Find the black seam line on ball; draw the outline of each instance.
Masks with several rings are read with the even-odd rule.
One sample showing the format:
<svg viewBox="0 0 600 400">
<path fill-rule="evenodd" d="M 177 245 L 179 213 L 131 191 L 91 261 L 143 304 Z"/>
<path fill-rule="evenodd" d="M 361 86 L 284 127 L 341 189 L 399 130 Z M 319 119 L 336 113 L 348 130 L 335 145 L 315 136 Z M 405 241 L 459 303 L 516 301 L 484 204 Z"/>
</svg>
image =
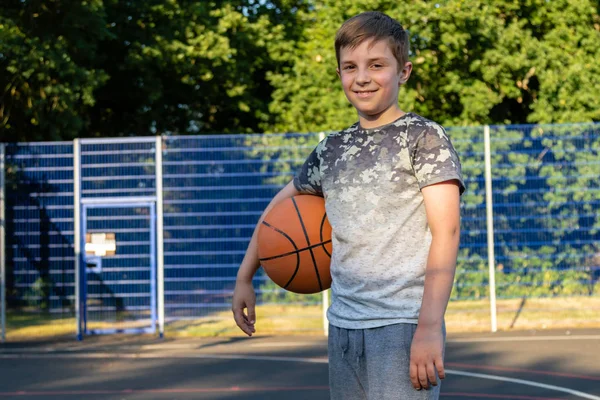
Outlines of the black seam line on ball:
<svg viewBox="0 0 600 400">
<path fill-rule="evenodd" d="M 296 252 L 297 250 L 298 252 L 298 248 L 295 243 L 293 239 L 287 234 L 283 231 L 271 225 L 267 222 L 266 221 L 262 221 L 262 225 L 263 224 L 279 233 L 289 240 L 293 246 Z M 293 253 L 292 251 L 290 254 Z"/>
<path fill-rule="evenodd" d="M 314 254 L 312 250 L 307 230 L 306 229 L 296 202 L 294 198 L 292 197 L 292 201 L 295 208 L 302 227 L 307 243 L 309 247 L 309 251 L 311 255 L 312 260 L 319 286 L 320 291 L 322 291 L 323 290 L 319 272 Z"/>
<path fill-rule="evenodd" d="M 321 222 L 320 231 L 320 239 L 323 246 L 323 249 L 327 255 L 331 258 L 331 254 L 329 253 L 324 245 L 326 243 L 331 242 L 331 240 L 327 241 L 329 242 L 324 242 L 323 239 L 323 230 L 324 224 L 327 218 L 327 216 L 325 213 Z"/>
<path fill-rule="evenodd" d="M 294 271 L 294 272 L 289 280 L 283 287 L 285 290 L 289 286 L 297 274 L 299 270 L 300 264 L 300 254 L 297 250 L 298 250 L 298 248 L 295 243 L 291 237 L 281 230 L 275 227 L 264 221 L 262 223 L 270 228 L 274 229 L 277 232 L 281 234 L 287 239 L 288 239 L 296 250 L 296 251 L 289 254 L 297 253 L 296 254 L 296 265 Z M 259 259 L 259 261 L 263 260 L 265 259 Z"/>
<path fill-rule="evenodd" d="M 259 261 L 267 261 L 271 260 L 288 256 L 294 254 L 299 253 L 303 251 L 318 247 L 323 246 L 324 250 L 326 244 L 331 243 L 331 240 L 329 240 L 304 248 L 295 250 L 290 252 L 275 256 L 263 258 L 260 258 Z M 329 256 L 329 254 L 325 249 L 325 251 Z"/>
</svg>

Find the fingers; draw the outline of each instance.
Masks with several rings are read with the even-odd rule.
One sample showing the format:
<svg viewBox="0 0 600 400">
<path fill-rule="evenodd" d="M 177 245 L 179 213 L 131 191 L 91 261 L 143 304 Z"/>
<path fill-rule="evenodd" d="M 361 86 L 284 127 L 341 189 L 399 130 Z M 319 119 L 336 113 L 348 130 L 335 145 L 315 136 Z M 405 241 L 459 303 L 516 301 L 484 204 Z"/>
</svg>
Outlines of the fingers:
<svg viewBox="0 0 600 400">
<path fill-rule="evenodd" d="M 429 382 L 433 386 L 437 386 L 437 382 L 436 369 L 433 363 L 431 362 L 426 365 L 426 375 Z"/>
<path fill-rule="evenodd" d="M 246 326 L 250 332 L 249 336 L 253 336 L 250 334 L 255 333 L 255 325 L 254 327 L 255 320 L 255 316 L 250 317 L 252 316 L 249 315 L 247 316 L 244 314 L 242 314 L 244 318 L 244 322 Z"/>
<path fill-rule="evenodd" d="M 242 308 L 233 308 L 232 310 L 234 315 L 234 319 L 238 327 L 246 334 L 250 337 L 255 332 L 254 323 L 254 318 L 251 323 L 248 318 L 244 313 Z"/>
<path fill-rule="evenodd" d="M 243 313 L 242 309 L 234 308 L 232 310 L 236 324 L 242 331 L 248 335 L 251 334 L 247 331 L 247 327 L 245 321 L 245 317 Z"/>
<path fill-rule="evenodd" d="M 435 363 L 437 369 L 438 377 L 441 379 L 445 379 L 445 371 L 442 359 L 438 359 Z"/>
<path fill-rule="evenodd" d="M 249 322 L 253 327 L 256 320 L 255 307 L 254 305 L 248 305 L 247 310 L 248 308 L 248 318 Z"/>
<path fill-rule="evenodd" d="M 411 347 L 410 377 L 411 383 L 416 390 L 428 389 L 432 386 L 437 386 L 439 383 L 437 378 L 444 379 L 445 375 L 443 363 L 443 337 L 442 332 L 434 329 L 422 328 L 417 327 Z"/>
<path fill-rule="evenodd" d="M 426 364 L 421 364 L 417 366 L 418 379 L 419 385 L 420 383 L 420 388 L 427 389 L 429 388 L 427 373 L 427 369 L 425 365 Z"/>
<path fill-rule="evenodd" d="M 411 362 L 409 371 L 411 383 L 416 390 L 420 390 L 421 386 L 418 377 L 418 369 L 416 364 L 412 362 Z"/>
<path fill-rule="evenodd" d="M 232 303 L 232 310 L 236 324 L 246 335 L 251 336 L 255 331 L 254 323 L 256 319 L 255 310 L 255 306 L 256 300 L 254 291 L 251 283 L 243 283 L 237 283 L 233 294 Z M 247 316 L 245 312 L 246 308 L 249 311 Z"/>
<path fill-rule="evenodd" d="M 437 386 L 437 381 L 433 364 L 425 365 L 427 364 L 421 364 L 419 365 L 411 363 L 410 368 L 410 378 L 412 386 L 417 390 L 429 389 L 429 385 L 430 381 L 433 386 Z"/>
<path fill-rule="evenodd" d="M 432 362 L 419 364 L 415 363 L 410 363 L 410 378 L 412 386 L 417 390 L 425 389 L 425 390 L 429 389 L 430 383 L 432 387 L 438 385 L 438 379 L 445 379 L 445 372 L 442 359 L 435 362 Z M 437 370 L 437 376 L 435 375 Z"/>
</svg>

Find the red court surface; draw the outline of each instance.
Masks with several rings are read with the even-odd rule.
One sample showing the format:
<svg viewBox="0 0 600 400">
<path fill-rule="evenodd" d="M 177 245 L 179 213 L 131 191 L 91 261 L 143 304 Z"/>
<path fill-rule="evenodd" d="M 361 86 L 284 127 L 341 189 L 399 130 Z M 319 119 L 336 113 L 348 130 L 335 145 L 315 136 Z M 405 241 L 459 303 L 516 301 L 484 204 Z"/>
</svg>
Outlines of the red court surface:
<svg viewBox="0 0 600 400">
<path fill-rule="evenodd" d="M 149 336 L 107 336 L 86 338 L 83 342 L 68 340 L 39 343 L 0 343 L 0 399 L 37 399 L 41 400 L 76 399 L 143 400 L 190 399 L 245 399 L 324 400 L 329 398 L 327 376 L 326 338 L 318 336 L 290 336 L 242 338 L 160 339 Z M 448 339 L 446 361 L 447 377 L 442 386 L 442 399 L 504 399 L 527 400 L 582 399 L 600 400 L 600 331 L 596 330 L 551 331 L 450 335 Z"/>
</svg>

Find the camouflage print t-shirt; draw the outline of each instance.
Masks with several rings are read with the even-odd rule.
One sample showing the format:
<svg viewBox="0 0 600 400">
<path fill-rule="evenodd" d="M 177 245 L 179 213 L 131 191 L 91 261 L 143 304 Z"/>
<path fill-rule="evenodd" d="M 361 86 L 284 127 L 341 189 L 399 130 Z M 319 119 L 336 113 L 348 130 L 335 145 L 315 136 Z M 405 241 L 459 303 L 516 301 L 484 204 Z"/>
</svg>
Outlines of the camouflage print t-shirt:
<svg viewBox="0 0 600 400">
<path fill-rule="evenodd" d="M 328 135 L 309 156 L 294 180 L 295 187 L 299 192 L 324 196 L 327 214 L 332 227 L 332 240 L 333 250 L 331 263 L 332 285 L 332 302 L 327 314 L 332 325 L 348 329 L 364 329 L 398 323 L 417 323 L 423 292 L 426 263 L 432 237 L 427 222 L 423 198 L 420 188 L 447 180 L 459 180 L 461 195 L 464 189 L 459 158 L 443 128 L 438 124 L 413 113 L 407 113 L 390 124 L 369 130 L 360 128 L 358 123 L 345 130 Z"/>
</svg>

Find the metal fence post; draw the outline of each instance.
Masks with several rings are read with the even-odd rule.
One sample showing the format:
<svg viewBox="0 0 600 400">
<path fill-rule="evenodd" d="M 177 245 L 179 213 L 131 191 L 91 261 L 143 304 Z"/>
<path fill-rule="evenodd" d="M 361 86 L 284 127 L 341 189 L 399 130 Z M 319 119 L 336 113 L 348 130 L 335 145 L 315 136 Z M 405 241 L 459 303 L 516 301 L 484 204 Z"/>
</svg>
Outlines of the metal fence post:
<svg viewBox="0 0 600 400">
<path fill-rule="evenodd" d="M 81 302 L 86 300 L 81 298 L 81 266 L 81 196 L 81 159 L 80 142 L 78 138 L 73 141 L 73 167 L 74 201 L 73 205 L 74 217 L 74 251 L 75 285 L 75 309 L 77 328 L 77 339 L 82 340 L 83 336 L 81 312 L 82 312 Z"/>
<path fill-rule="evenodd" d="M 491 332 L 497 332 L 497 318 L 496 297 L 495 274 L 494 235 L 493 212 L 493 199 L 491 169 L 490 126 L 484 126 L 485 180 L 486 202 L 487 237 L 488 255 L 489 281 L 490 308 L 491 326 Z"/>
<path fill-rule="evenodd" d="M 163 178 L 162 149 L 162 136 L 156 136 L 155 152 L 156 206 L 156 235 L 157 257 L 157 294 L 158 316 L 159 334 L 161 338 L 164 336 L 165 304 L 164 303 L 164 248 L 163 225 Z"/>
<path fill-rule="evenodd" d="M 4 342 L 6 339 L 6 277 L 5 232 L 5 171 L 5 145 L 0 143 L 0 341 Z"/>
</svg>

